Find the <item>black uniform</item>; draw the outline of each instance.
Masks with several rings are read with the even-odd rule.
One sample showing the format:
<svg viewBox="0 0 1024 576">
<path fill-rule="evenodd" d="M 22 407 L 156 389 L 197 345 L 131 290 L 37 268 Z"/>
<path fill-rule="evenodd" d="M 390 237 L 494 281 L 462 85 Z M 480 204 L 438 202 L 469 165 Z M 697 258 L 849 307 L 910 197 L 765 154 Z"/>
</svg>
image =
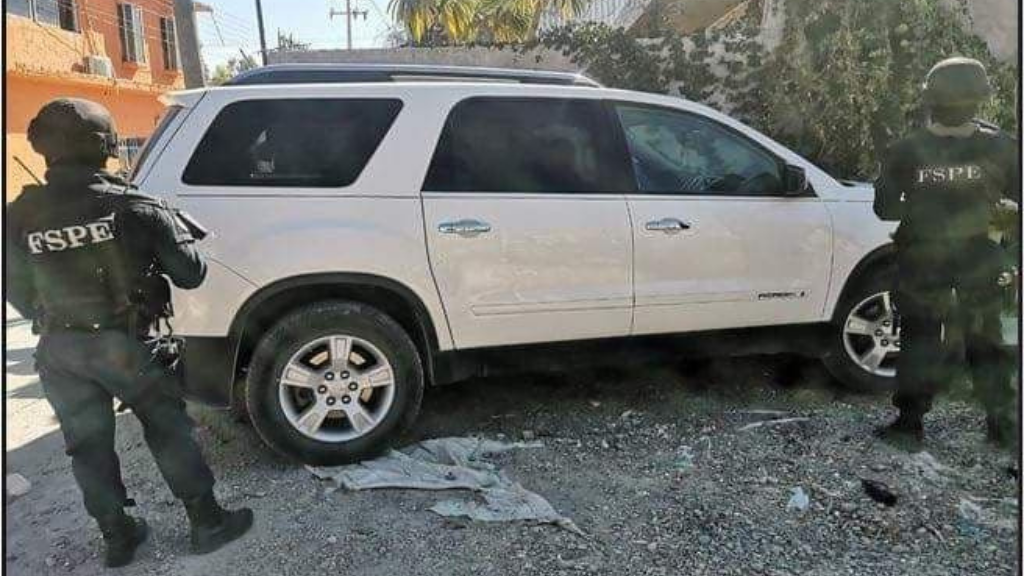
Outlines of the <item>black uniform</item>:
<svg viewBox="0 0 1024 576">
<path fill-rule="evenodd" d="M 143 271 L 159 270 L 180 288 L 195 288 L 203 281 L 207 268 L 186 227 L 158 200 L 130 192 L 124 182 L 85 164 L 59 163 L 51 166 L 46 175 L 48 185 L 30 186 L 8 207 L 7 264 L 8 299 L 24 317 L 34 320 L 41 332 L 36 358 L 43 389 L 60 422 L 76 480 L 82 490 L 88 513 L 99 520 L 121 514 L 127 499 L 114 446 L 113 397 L 130 406 L 143 425 L 145 439 L 174 495 L 188 502 L 211 492 L 214 480 L 192 435 L 193 423 L 185 411 L 178 384 L 167 367 L 153 357 L 155 342 L 147 336 L 153 312 L 140 287 L 147 279 Z"/>
<path fill-rule="evenodd" d="M 995 208 L 1000 199 L 1020 200 L 1020 185 L 1017 168 L 1018 148 L 1016 141 L 991 126 L 978 123 L 972 134 L 956 136 L 940 136 L 927 129 L 918 129 L 893 145 L 886 155 L 876 189 L 875 211 L 881 219 L 901 221 L 894 238 L 899 272 L 896 303 L 899 312 L 902 346 L 898 364 L 898 389 L 893 401 L 903 414 L 918 418 L 930 409 L 932 399 L 951 379 L 946 329 L 957 318 L 964 331 L 964 352 L 976 394 L 990 415 L 1004 415 L 1014 407 L 1010 381 L 1015 363 L 1014 353 L 1002 345 L 1000 314 L 1005 301 L 998 279 L 1013 261 L 1010 247 L 989 239 L 988 232 L 995 215 Z"/>
</svg>

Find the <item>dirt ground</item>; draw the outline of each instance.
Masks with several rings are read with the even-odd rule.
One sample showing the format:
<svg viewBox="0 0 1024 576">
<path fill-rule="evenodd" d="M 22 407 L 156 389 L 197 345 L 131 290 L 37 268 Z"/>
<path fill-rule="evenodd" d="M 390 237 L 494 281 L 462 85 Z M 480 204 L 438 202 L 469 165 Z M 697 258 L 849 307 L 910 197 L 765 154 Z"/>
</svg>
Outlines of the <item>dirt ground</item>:
<svg viewBox="0 0 1024 576">
<path fill-rule="evenodd" d="M 493 438 L 541 440 L 545 447 L 506 454 L 499 462 L 509 475 L 545 497 L 583 530 L 583 536 L 555 527 L 521 523 L 487 524 L 440 518 L 428 509 L 445 495 L 413 491 L 333 492 L 304 469 L 270 454 L 251 429 L 218 412 L 192 405 L 199 436 L 219 480 L 218 493 L 229 505 L 251 505 L 257 515 L 253 533 L 210 557 L 188 556 L 185 515 L 161 480 L 132 414 L 119 415 L 118 445 L 128 487 L 153 533 L 124 575 L 238 575 L 599 574 L 890 575 L 1017 574 L 1018 466 L 1016 459 L 983 443 L 982 414 L 959 396 L 943 399 L 927 423 L 930 436 L 922 453 L 908 453 L 870 438 L 871 429 L 893 415 L 886 398 L 842 395 L 814 363 L 782 357 L 757 357 L 573 374 L 539 374 L 473 381 L 427 391 L 422 417 L 404 443 L 432 437 L 474 435 Z M 82 508 L 57 427 L 32 370 L 32 338 L 25 322 L 8 322 L 5 401 L 7 473 L 17 472 L 33 483 L 29 493 L 6 502 L 5 567 L 10 575 L 66 574 L 84 576 L 102 573 L 99 533 Z M 862 489 L 862 478 L 884 482 L 899 498 L 892 508 L 872 501 Z M 806 511 L 786 507 L 798 486 L 810 499 Z M 753 422 L 783 417 L 805 419 L 740 429 Z"/>
</svg>

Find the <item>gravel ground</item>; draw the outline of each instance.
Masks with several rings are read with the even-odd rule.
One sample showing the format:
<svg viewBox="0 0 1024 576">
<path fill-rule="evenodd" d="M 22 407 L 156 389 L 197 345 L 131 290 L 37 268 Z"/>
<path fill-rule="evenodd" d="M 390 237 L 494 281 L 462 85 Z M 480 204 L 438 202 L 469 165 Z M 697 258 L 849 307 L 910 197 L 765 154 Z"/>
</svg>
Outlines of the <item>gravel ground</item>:
<svg viewBox="0 0 1024 576">
<path fill-rule="evenodd" d="M 269 454 L 249 427 L 232 422 L 225 414 L 193 406 L 201 440 L 219 480 L 218 492 L 228 504 L 253 506 L 257 516 L 255 530 L 243 540 L 207 557 L 188 557 L 185 516 L 161 480 L 132 415 L 120 415 L 118 439 L 126 483 L 152 528 L 151 539 L 122 573 L 153 575 L 263 575 L 564 574 L 831 574 L 1017 574 L 1018 466 L 1016 459 L 983 443 L 982 413 L 955 395 L 940 402 L 930 419 L 925 454 L 911 454 L 871 439 L 871 428 L 893 415 L 884 397 L 842 396 L 814 364 L 781 357 L 758 357 L 612 371 L 478 380 L 428 391 L 419 424 L 406 440 L 474 434 L 492 438 L 541 440 L 545 447 L 501 456 L 502 467 L 525 486 L 541 494 L 585 532 L 583 537 L 552 526 L 474 523 L 440 518 L 427 509 L 444 495 L 414 491 L 334 492 L 303 469 Z M 5 564 L 11 575 L 102 574 L 99 534 L 82 509 L 59 434 L 31 370 L 31 339 L 24 324 L 8 323 L 6 473 L 18 472 L 33 482 L 30 492 L 5 504 L 7 523 Z M 866 497 L 860 479 L 883 481 L 899 498 L 888 508 Z M 799 487 L 810 497 L 807 510 L 786 509 L 793 489 Z M 755 421 L 783 417 L 807 419 L 739 429 Z"/>
</svg>

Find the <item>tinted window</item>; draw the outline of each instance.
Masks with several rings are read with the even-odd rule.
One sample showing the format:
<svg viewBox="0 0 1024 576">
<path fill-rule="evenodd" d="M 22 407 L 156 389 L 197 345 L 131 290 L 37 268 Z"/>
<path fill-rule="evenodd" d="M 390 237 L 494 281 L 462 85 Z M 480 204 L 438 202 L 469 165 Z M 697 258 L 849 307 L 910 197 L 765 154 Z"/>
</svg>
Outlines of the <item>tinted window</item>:
<svg viewBox="0 0 1024 576">
<path fill-rule="evenodd" d="M 368 99 L 287 99 L 246 101 L 230 104 L 220 112 L 198 146 L 183 175 L 184 183 L 194 185 L 338 187 L 350 185 L 356 180 L 392 124 L 401 107 L 400 100 Z"/>
<path fill-rule="evenodd" d="M 426 191 L 567 193 L 578 192 L 622 192 L 631 188 L 625 154 L 618 150 L 608 116 L 602 103 L 590 100 L 478 98 L 463 101 L 452 110 L 442 134 L 424 185 Z"/>
<path fill-rule="evenodd" d="M 638 188 L 642 192 L 671 194 L 776 195 L 782 192 L 782 172 L 780 161 L 756 144 L 727 128 L 696 115 L 654 108 L 621 105 L 616 108 L 626 136 Z"/>
</svg>

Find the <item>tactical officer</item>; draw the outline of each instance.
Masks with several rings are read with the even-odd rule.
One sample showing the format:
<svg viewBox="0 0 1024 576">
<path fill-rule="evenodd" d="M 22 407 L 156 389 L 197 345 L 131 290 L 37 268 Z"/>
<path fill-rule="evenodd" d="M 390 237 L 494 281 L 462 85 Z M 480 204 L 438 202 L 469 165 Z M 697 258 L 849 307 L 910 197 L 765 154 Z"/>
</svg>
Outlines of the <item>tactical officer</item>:
<svg viewBox="0 0 1024 576">
<path fill-rule="evenodd" d="M 1013 258 L 1008 243 L 1020 234 L 989 237 L 992 222 L 1015 215 L 1020 197 L 1017 141 L 994 127 L 973 118 L 991 90 L 984 66 L 976 60 L 958 57 L 941 61 L 929 71 L 924 87 L 924 98 L 930 117 L 925 127 L 917 129 L 892 145 L 887 152 L 876 187 L 875 212 L 881 219 L 901 222 L 894 236 L 898 273 L 895 302 L 899 313 L 901 351 L 898 361 L 898 383 L 893 402 L 900 411 L 896 420 L 878 432 L 884 437 L 923 440 L 923 415 L 930 410 L 933 397 L 951 379 L 949 335 L 954 324 L 963 330 L 963 352 L 975 393 L 987 412 L 988 437 L 999 444 L 1012 439 L 1013 395 L 1011 380 L 1015 364 L 1015 352 L 1003 345 L 1000 315 Z"/>
<path fill-rule="evenodd" d="M 117 143 L 111 116 L 102 106 L 87 100 L 64 98 L 46 104 L 28 126 L 28 140 L 47 163 L 46 184 L 28 185 L 8 209 L 6 276 L 9 302 L 25 317 L 33 320 L 41 335 L 35 358 L 43 389 L 57 416 L 87 512 L 98 521 L 106 546 L 105 563 L 111 567 L 127 565 L 149 531 L 144 521 L 125 514 L 124 508 L 135 503 L 127 497 L 114 447 L 115 419 L 112 402 L 115 397 L 132 409 L 142 425 L 147 444 L 173 494 L 183 501 L 191 526 L 191 545 L 194 553 L 208 553 L 243 535 L 253 523 L 252 510 L 227 511 L 218 504 L 213 493 L 214 479 L 192 434 L 193 424 L 185 410 L 178 383 L 167 361 L 166 340 L 151 337 L 153 324 L 169 307 L 169 280 L 182 289 L 196 288 L 203 281 L 207 268 L 184 221 L 159 200 L 133 192 L 127 182 L 103 171 L 107 158 L 116 154 Z"/>
</svg>

